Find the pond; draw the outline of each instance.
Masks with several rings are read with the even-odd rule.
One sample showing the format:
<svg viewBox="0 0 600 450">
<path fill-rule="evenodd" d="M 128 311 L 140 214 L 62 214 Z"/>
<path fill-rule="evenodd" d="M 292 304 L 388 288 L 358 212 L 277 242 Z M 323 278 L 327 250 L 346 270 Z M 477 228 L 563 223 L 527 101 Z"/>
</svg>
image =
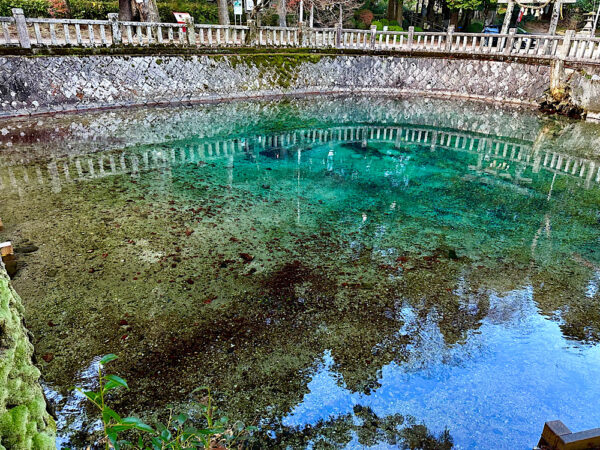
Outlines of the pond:
<svg viewBox="0 0 600 450">
<path fill-rule="evenodd" d="M 112 399 L 116 410 L 150 419 L 169 405 L 184 411 L 196 387 L 208 385 L 227 416 L 260 426 L 254 446 L 284 448 L 362 447 L 393 448 L 533 448 L 546 421 L 560 419 L 574 431 L 600 426 L 600 153 L 600 126 L 541 116 L 534 111 L 459 101 L 375 98 L 357 96 L 258 101 L 171 108 L 145 108 L 3 121 L 0 125 L 0 213 L 5 227 L 0 240 L 13 240 L 19 261 L 13 283 L 24 302 L 47 395 L 59 417 L 59 446 L 82 448 L 97 423 L 72 386 L 92 386 L 98 356 L 111 352 L 120 355 L 111 370 L 128 380 L 131 389 Z"/>
</svg>

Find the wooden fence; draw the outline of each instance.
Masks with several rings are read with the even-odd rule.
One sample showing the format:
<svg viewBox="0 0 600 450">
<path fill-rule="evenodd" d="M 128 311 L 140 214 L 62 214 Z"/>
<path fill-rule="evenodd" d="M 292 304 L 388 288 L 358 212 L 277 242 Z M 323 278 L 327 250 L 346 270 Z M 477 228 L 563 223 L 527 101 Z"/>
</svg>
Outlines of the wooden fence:
<svg viewBox="0 0 600 450">
<path fill-rule="evenodd" d="M 235 46 L 330 48 L 376 51 L 480 55 L 517 56 L 548 60 L 557 59 L 600 64 L 600 39 L 576 34 L 571 30 L 562 35 L 544 35 L 518 34 L 514 28 L 506 34 L 459 33 L 451 27 L 445 32 L 415 32 L 413 26 L 404 32 L 368 30 L 344 29 L 340 27 L 330 28 L 284 27 L 257 27 L 251 22 L 249 26 L 194 24 L 192 20 L 187 24 L 131 22 L 118 21 L 118 14 L 109 14 L 108 20 L 89 20 L 26 18 L 21 9 L 13 9 L 13 17 L 0 17 L 2 32 L 0 36 L 0 46 L 13 46 L 25 48 L 40 47 L 83 46 L 112 46 L 117 45 L 136 46 L 237 47 Z"/>
</svg>

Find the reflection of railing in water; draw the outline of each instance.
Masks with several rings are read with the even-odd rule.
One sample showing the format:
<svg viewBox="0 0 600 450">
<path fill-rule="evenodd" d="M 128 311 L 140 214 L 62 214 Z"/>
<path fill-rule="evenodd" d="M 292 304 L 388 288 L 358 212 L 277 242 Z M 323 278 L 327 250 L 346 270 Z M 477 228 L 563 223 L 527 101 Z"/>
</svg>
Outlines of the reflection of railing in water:
<svg viewBox="0 0 600 450">
<path fill-rule="evenodd" d="M 403 126 L 386 127 L 380 126 L 357 126 L 307 130 L 297 130 L 289 133 L 203 142 L 198 144 L 180 143 L 169 143 L 169 149 L 150 149 L 139 154 L 128 150 L 117 153 L 75 157 L 69 160 L 49 162 L 46 175 L 39 166 L 29 171 L 26 166 L 10 166 L 0 171 L 0 190 L 12 187 L 18 189 L 24 185 L 50 183 L 54 192 L 60 192 L 62 183 L 125 174 L 136 176 L 140 172 L 177 164 L 196 163 L 212 158 L 227 156 L 231 158 L 236 154 L 249 154 L 252 146 L 256 151 L 267 148 L 291 148 L 303 144 L 319 144 L 331 142 L 361 142 L 365 145 L 370 141 L 393 143 L 397 147 L 404 143 L 411 143 L 426 146 L 430 146 L 431 150 L 446 149 L 479 155 L 478 164 L 469 169 L 497 174 L 492 168 L 499 167 L 495 162 L 514 163 L 532 167 L 532 173 L 538 173 L 542 168 L 554 173 L 572 176 L 583 181 L 585 189 L 591 187 L 592 182 L 600 183 L 600 165 L 594 161 L 540 149 L 534 150 L 533 142 L 466 133 L 453 130 L 441 130 L 425 127 Z M 512 177 L 505 171 L 505 178 Z M 527 180 L 517 177 L 518 181 Z"/>
</svg>

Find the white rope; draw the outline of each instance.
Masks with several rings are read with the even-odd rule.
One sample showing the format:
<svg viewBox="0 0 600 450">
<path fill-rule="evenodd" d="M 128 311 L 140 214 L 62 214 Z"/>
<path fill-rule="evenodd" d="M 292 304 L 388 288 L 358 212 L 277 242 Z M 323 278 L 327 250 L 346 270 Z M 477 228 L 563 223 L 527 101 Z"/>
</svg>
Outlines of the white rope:
<svg viewBox="0 0 600 450">
<path fill-rule="evenodd" d="M 552 0 L 548 0 L 544 3 L 539 6 L 525 5 L 521 4 L 518 0 L 514 2 L 520 7 L 524 9 L 540 10 L 546 7 Z"/>
</svg>

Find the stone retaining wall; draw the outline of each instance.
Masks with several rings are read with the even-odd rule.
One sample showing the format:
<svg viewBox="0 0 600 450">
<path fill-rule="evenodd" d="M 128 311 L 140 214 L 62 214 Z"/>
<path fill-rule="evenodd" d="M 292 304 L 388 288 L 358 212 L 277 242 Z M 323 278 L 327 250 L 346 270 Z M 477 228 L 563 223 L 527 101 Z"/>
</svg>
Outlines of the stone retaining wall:
<svg viewBox="0 0 600 450">
<path fill-rule="evenodd" d="M 120 106 L 218 100 L 262 96 L 360 91 L 396 95 L 410 93 L 462 97 L 531 104 L 535 104 L 549 86 L 550 70 L 548 66 L 511 61 L 463 60 L 428 57 L 408 57 L 287 53 L 278 54 L 141 56 L 10 56 L 0 57 L 0 116 L 8 116 Z"/>
<path fill-rule="evenodd" d="M 28 332 L 22 323 L 23 306 L 19 297 L 10 285 L 9 278 L 0 260 L 0 450 L 54 449 L 56 428 L 54 420 L 46 410 L 46 404 L 41 387 L 38 382 L 41 373 L 32 363 L 33 346 L 29 339 Z"/>
</svg>

